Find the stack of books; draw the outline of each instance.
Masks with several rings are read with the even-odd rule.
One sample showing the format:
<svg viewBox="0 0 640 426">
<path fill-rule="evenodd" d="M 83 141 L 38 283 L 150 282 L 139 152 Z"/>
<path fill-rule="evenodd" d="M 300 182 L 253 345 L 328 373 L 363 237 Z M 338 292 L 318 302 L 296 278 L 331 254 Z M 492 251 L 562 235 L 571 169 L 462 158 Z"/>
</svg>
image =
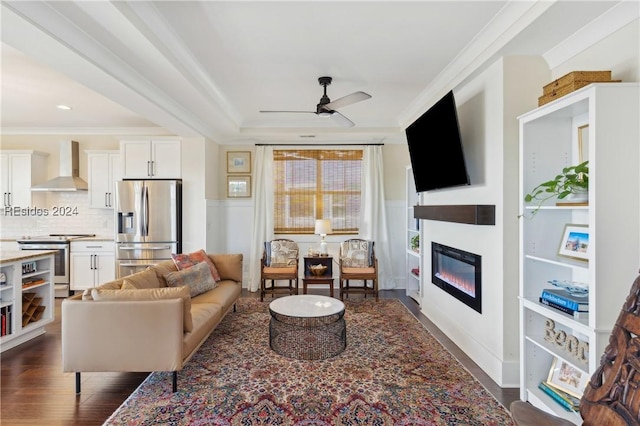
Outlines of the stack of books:
<svg viewBox="0 0 640 426">
<path fill-rule="evenodd" d="M 539 302 L 558 310 L 573 316 L 577 319 L 583 319 L 588 317 L 589 307 L 588 294 L 577 296 L 570 293 L 566 289 L 553 288 L 549 289 L 544 289 L 539 299 Z"/>
<path fill-rule="evenodd" d="M 578 412 L 579 408 L 580 399 L 573 396 L 563 391 L 558 389 L 548 382 L 544 381 L 539 384 L 538 387 L 568 411 Z"/>
</svg>

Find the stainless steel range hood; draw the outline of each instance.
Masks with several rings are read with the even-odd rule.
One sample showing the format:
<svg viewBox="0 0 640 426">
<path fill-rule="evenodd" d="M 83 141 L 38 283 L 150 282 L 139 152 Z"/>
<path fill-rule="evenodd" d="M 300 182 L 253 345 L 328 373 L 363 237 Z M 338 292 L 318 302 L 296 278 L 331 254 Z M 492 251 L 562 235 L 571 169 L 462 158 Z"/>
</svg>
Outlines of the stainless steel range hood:
<svg viewBox="0 0 640 426">
<path fill-rule="evenodd" d="M 79 146 L 78 142 L 69 140 L 60 141 L 59 176 L 52 179 L 44 183 L 39 184 L 32 187 L 30 191 L 54 191 L 61 192 L 84 191 L 88 191 L 88 184 L 79 175 Z"/>
</svg>

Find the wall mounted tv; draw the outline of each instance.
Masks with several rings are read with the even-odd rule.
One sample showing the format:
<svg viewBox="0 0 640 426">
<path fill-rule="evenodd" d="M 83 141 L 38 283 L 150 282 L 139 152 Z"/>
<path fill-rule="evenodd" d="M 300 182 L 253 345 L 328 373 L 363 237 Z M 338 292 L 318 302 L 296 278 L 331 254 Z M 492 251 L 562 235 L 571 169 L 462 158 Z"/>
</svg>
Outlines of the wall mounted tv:
<svg viewBox="0 0 640 426">
<path fill-rule="evenodd" d="M 420 192 L 471 184 L 466 166 L 459 126 L 456 106 L 453 92 L 451 91 L 405 129 L 416 189 L 416 192 Z"/>
</svg>

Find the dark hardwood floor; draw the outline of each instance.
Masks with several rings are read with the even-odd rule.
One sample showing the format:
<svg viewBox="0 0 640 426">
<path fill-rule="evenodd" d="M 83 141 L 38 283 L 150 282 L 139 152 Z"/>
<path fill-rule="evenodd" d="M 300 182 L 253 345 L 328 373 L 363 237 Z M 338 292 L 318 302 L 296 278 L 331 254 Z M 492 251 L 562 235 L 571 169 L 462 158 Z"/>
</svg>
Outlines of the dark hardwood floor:
<svg viewBox="0 0 640 426">
<path fill-rule="evenodd" d="M 0 425 L 101 425 L 141 383 L 149 373 L 82 373 L 82 394 L 75 395 L 75 375 L 71 373 L 63 373 L 61 365 L 61 346 L 60 299 L 56 299 L 56 320 L 47 326 L 45 334 L 5 352 L 0 355 L 1 404 Z M 399 298 L 421 322 L 506 408 L 510 402 L 519 398 L 519 390 L 515 388 L 501 388 L 491 380 L 488 376 L 420 312 L 418 304 L 412 299 L 406 296 L 404 290 L 381 291 L 381 298 Z M 308 292 L 314 294 L 328 294 L 328 290 L 313 289 Z M 257 297 L 258 293 L 245 293 L 244 297 Z"/>
</svg>

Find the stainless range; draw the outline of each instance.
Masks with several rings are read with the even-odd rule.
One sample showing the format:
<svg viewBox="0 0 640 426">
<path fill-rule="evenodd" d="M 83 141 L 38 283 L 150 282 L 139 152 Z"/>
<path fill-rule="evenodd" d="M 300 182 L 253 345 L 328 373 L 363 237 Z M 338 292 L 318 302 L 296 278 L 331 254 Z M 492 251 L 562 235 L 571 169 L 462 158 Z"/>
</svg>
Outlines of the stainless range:
<svg viewBox="0 0 640 426">
<path fill-rule="evenodd" d="M 75 239 L 94 237 L 96 234 L 51 234 L 42 236 L 27 236 L 17 239 L 20 250 L 55 250 L 57 251 L 54 257 L 54 263 L 55 267 L 54 275 L 55 297 L 68 297 L 70 293 L 70 242 Z"/>
</svg>

